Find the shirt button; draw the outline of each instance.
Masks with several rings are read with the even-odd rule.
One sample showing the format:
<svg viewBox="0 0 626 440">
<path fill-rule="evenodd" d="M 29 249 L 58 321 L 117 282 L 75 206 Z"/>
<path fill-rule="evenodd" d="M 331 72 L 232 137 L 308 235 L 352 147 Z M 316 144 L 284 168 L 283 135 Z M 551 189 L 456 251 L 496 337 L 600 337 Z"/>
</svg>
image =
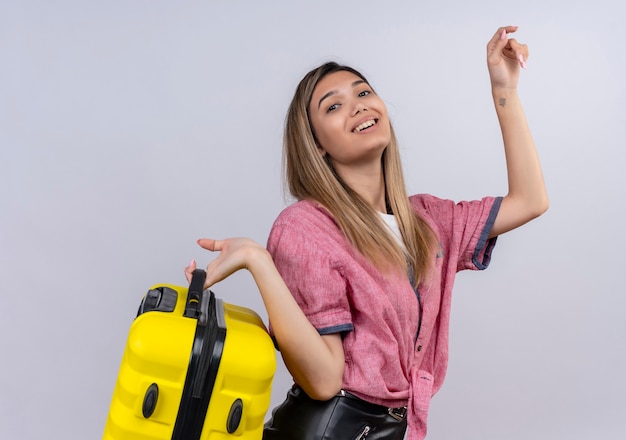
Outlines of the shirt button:
<svg viewBox="0 0 626 440">
<path fill-rule="evenodd" d="M 418 352 L 422 350 L 422 345 L 418 345 L 417 350 Z"/>
</svg>

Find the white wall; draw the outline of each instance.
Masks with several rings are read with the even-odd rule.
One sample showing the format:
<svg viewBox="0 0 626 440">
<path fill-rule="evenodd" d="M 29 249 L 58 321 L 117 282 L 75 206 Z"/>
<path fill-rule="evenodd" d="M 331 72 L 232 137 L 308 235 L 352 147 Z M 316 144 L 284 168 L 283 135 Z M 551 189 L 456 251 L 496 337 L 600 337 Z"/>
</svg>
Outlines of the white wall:
<svg viewBox="0 0 626 440">
<path fill-rule="evenodd" d="M 447 383 L 433 400 L 429 439 L 623 439 L 626 434 L 626 369 L 623 271 L 626 122 L 622 20 L 625 7 L 618 1 L 573 2 L 542 0 L 508 3 L 489 0 L 425 2 L 323 1 L 312 2 L 246 1 L 0 1 L 0 273 L 3 290 L 0 306 L 0 437 L 4 439 L 95 439 L 101 436 L 127 333 L 140 298 L 150 285 L 163 282 L 184 284 L 183 267 L 194 257 L 204 266 L 212 257 L 195 246 L 196 237 L 246 235 L 265 243 L 272 221 L 284 206 L 280 181 L 281 134 L 286 109 L 298 80 L 311 68 L 331 58 L 361 69 L 387 102 L 398 134 L 411 192 L 427 192 L 458 200 L 506 192 L 504 161 L 485 65 L 485 44 L 500 24 L 520 24 L 519 38 L 530 45 L 531 56 L 519 88 L 540 154 L 552 204 L 544 218 L 500 238 L 491 267 L 484 273 L 461 273 L 457 282 Z M 239 273 L 213 288 L 221 298 L 265 312 L 249 274 Z M 280 402 L 290 381 L 282 366 L 276 376 L 273 404 Z"/>
</svg>

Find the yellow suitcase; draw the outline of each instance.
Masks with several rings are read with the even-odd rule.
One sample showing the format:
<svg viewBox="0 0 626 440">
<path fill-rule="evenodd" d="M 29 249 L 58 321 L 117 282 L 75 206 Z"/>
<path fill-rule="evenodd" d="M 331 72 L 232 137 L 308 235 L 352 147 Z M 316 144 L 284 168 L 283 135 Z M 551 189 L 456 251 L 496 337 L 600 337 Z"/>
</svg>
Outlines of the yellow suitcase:
<svg viewBox="0 0 626 440">
<path fill-rule="evenodd" d="M 260 317 L 252 310 L 225 303 L 208 290 L 202 291 L 206 272 L 197 269 L 188 288 L 169 285 L 153 286 L 143 298 L 137 316 L 131 327 L 113 395 L 102 440 L 218 440 L 229 439 L 260 440 L 262 436 L 264 419 L 270 403 L 271 385 L 276 366 L 276 356 L 273 343 Z"/>
</svg>

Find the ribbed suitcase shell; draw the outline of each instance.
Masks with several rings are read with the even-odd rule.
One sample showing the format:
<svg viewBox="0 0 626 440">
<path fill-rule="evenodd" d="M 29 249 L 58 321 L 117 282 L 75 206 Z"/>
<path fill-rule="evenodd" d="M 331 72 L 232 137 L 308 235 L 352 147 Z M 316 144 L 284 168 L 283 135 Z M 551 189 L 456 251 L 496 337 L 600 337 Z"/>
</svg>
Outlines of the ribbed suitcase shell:
<svg viewBox="0 0 626 440">
<path fill-rule="evenodd" d="M 271 386 L 276 366 L 276 356 L 274 346 L 260 317 L 253 310 L 224 303 L 208 291 L 203 292 L 198 319 L 184 316 L 189 288 L 169 285 L 153 286 L 142 302 L 139 314 L 132 324 L 120 368 L 102 440 L 215 440 L 230 439 L 261 440 L 264 421 L 270 402 Z M 146 306 L 147 297 L 159 296 L 157 305 Z M 202 344 L 206 350 L 201 353 Z"/>
</svg>

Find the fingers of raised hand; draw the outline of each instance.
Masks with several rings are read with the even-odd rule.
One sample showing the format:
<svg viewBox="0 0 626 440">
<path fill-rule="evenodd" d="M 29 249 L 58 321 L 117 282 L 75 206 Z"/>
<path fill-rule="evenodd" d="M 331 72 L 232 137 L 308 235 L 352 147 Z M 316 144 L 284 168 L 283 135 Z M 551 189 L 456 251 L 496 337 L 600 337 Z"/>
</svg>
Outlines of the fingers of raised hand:
<svg viewBox="0 0 626 440">
<path fill-rule="evenodd" d="M 516 26 L 506 26 L 498 28 L 498 29 L 490 40 L 487 46 L 488 52 L 489 54 L 496 49 L 504 47 L 507 43 L 507 36 L 509 33 L 513 33 L 517 31 L 518 27 Z"/>
<path fill-rule="evenodd" d="M 528 45 L 520 43 L 514 39 L 509 39 L 507 44 L 503 50 L 503 54 L 508 57 L 514 59 L 518 60 L 522 68 L 526 68 L 526 62 L 528 59 L 529 54 Z"/>
<path fill-rule="evenodd" d="M 489 63 L 494 65 L 499 63 L 500 57 L 504 56 L 512 60 L 517 60 L 522 68 L 526 68 L 526 62 L 528 59 L 529 53 L 527 45 L 520 43 L 514 38 L 507 38 L 508 34 L 516 32 L 519 28 L 516 26 L 506 26 L 498 29 L 487 45 L 487 51 Z"/>
<path fill-rule="evenodd" d="M 520 62 L 520 64 L 522 68 L 526 68 L 526 61 L 528 60 L 529 54 L 528 46 L 525 44 L 520 44 L 519 43 L 518 48 L 517 52 L 516 50 L 517 58 Z"/>
</svg>

